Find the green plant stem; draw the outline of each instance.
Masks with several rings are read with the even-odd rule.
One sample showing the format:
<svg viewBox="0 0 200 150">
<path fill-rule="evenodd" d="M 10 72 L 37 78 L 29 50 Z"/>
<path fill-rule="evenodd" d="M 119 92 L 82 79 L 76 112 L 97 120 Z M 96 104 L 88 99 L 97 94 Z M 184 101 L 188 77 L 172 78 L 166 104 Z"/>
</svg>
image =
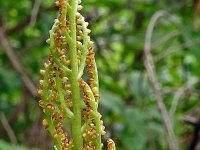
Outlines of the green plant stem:
<svg viewBox="0 0 200 150">
<path fill-rule="evenodd" d="M 68 118 L 72 118 L 73 117 L 73 113 L 71 111 L 66 105 L 63 94 L 62 93 L 63 91 L 61 87 L 61 81 L 59 77 L 59 75 L 57 72 L 56 76 L 56 80 L 57 86 L 56 84 L 58 91 L 59 100 L 62 105 L 66 115 L 67 115 Z"/>
<path fill-rule="evenodd" d="M 98 134 L 99 132 L 99 137 L 97 138 L 96 149 L 97 150 L 101 150 L 101 131 L 100 122 L 100 118 L 98 114 L 95 114 L 94 118 L 96 125 L 96 130 Z M 96 111 L 97 111 L 97 110 L 96 109 Z"/>
<path fill-rule="evenodd" d="M 77 150 L 81 150 L 83 146 L 83 141 L 81 133 L 81 107 L 80 96 L 80 92 L 78 80 L 78 70 L 77 55 L 76 48 L 77 50 L 76 37 L 76 20 L 77 4 L 77 0 L 70 0 L 71 7 L 70 11 L 69 9 L 71 15 L 69 16 L 70 28 L 70 35 L 72 40 L 69 43 L 70 50 L 71 68 L 70 78 L 71 84 L 72 94 L 73 108 L 74 116 L 72 120 L 72 133 L 74 144 L 74 149 Z"/>
<path fill-rule="evenodd" d="M 49 72 L 49 68 L 48 66 L 44 75 L 43 91 L 42 98 L 44 101 L 48 103 L 49 99 L 48 92 L 48 86 Z M 46 108 L 45 109 L 45 114 L 48 124 L 48 129 L 49 133 L 53 136 L 53 133 L 55 129 L 55 127 L 52 120 L 51 115 L 52 117 L 52 112 Z M 54 141 L 55 147 L 59 150 L 61 150 L 61 146 L 59 138 L 55 138 L 53 139 Z"/>
<path fill-rule="evenodd" d="M 83 74 L 84 69 L 85 65 L 86 58 L 88 51 L 88 45 L 89 39 L 88 38 L 87 27 L 84 21 L 85 20 L 82 20 L 83 32 L 83 51 L 81 56 L 81 60 L 80 58 L 81 62 L 80 64 L 78 78 L 82 78 L 81 77 Z"/>
<path fill-rule="evenodd" d="M 98 137 L 95 146 L 96 144 L 96 150 L 101 150 L 101 131 L 102 133 L 101 129 L 100 116 L 97 109 L 98 109 L 98 104 L 95 100 L 95 98 L 90 87 L 87 83 L 83 81 L 85 84 L 89 98 L 90 98 L 90 104 L 92 108 L 93 112 L 92 110 L 93 114 L 94 120 L 96 126 L 96 130 L 99 135 Z"/>
</svg>

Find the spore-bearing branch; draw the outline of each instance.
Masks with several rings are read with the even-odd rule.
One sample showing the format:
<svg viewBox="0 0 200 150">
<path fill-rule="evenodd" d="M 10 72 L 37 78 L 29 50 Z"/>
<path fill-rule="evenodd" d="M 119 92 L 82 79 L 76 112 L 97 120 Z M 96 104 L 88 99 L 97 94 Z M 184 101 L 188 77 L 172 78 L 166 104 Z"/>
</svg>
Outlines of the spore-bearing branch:
<svg viewBox="0 0 200 150">
<path fill-rule="evenodd" d="M 45 118 L 43 122 L 44 127 L 49 131 L 54 140 L 55 149 L 62 150 L 74 149 L 75 150 L 101 150 L 103 145 L 101 141 L 101 135 L 105 134 L 105 128 L 101 119 L 101 115 L 98 111 L 99 91 L 98 74 L 94 56 L 93 43 L 90 39 L 89 34 L 91 31 L 87 28 L 88 24 L 80 13 L 78 13 L 82 8 L 80 0 L 59 0 L 54 4 L 59 7 L 59 17 L 55 21 L 50 33 L 50 37 L 47 41 L 50 45 L 50 52 L 48 60 L 45 64 L 45 70 L 40 70 L 43 77 L 40 81 L 41 86 L 37 92 L 42 96 L 42 100 L 39 101 L 39 105 L 42 107 L 45 114 Z M 108 147 L 108 150 L 114 150 L 115 148 L 114 143 L 110 138 L 107 143 Z M 72 127 L 66 131 L 64 128 L 65 122 L 70 122 Z M 83 96 L 84 108 L 81 104 L 81 90 Z M 87 76 L 88 81 L 84 81 L 84 76 Z M 69 132 L 72 137 L 68 136 Z"/>
</svg>

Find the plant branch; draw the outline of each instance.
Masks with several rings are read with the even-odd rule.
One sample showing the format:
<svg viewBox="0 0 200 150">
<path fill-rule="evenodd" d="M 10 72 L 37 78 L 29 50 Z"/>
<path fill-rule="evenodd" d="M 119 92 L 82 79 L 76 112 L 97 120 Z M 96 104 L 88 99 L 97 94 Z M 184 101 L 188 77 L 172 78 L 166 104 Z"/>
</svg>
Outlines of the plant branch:
<svg viewBox="0 0 200 150">
<path fill-rule="evenodd" d="M 35 25 L 39 11 L 40 6 L 42 2 L 42 0 L 35 0 L 35 1 L 31 14 L 30 23 L 29 21 L 29 26 L 32 27 Z"/>
<path fill-rule="evenodd" d="M 190 48 L 200 43 L 200 39 L 198 39 L 192 42 L 188 42 L 178 45 L 167 48 L 166 50 L 155 56 L 155 62 L 157 62 L 170 55 L 171 54 L 175 53 L 181 50 L 181 49 Z"/>
<path fill-rule="evenodd" d="M 188 82 L 186 82 L 182 87 L 178 89 L 176 93 L 174 95 L 172 104 L 170 110 L 170 115 L 172 118 L 171 120 L 173 121 L 173 117 L 175 113 L 180 99 L 182 95 L 188 91 L 190 89 L 197 83 L 199 82 L 199 80 L 195 78 L 190 79 Z"/>
<path fill-rule="evenodd" d="M 15 150 L 17 148 L 15 147 L 17 144 L 17 140 L 15 135 L 6 118 L 6 117 L 2 111 L 0 115 L 1 116 L 0 119 L 1 117 L 1 122 L 10 139 L 10 140 L 14 147 Z"/>
<path fill-rule="evenodd" d="M 152 43 L 154 44 L 152 44 L 154 49 L 155 48 L 156 48 L 161 45 L 165 43 L 171 39 L 176 37 L 180 35 L 182 33 L 178 30 L 174 30 L 176 31 L 173 31 L 169 33 L 162 37 L 158 37 L 160 38 L 156 41 Z"/>
<path fill-rule="evenodd" d="M 31 18 L 32 15 L 29 15 L 28 17 L 20 22 L 15 26 L 12 28 L 8 29 L 5 31 L 5 35 L 8 35 L 14 33 L 18 31 L 18 32 L 22 30 L 29 25 Z M 51 11 L 56 8 L 53 6 L 49 6 L 51 7 L 44 8 L 44 11 Z M 36 19 L 40 18 L 42 15 L 41 16 L 42 11 L 39 11 L 37 14 Z"/>
<path fill-rule="evenodd" d="M 162 11 L 160 10 L 155 13 L 151 19 L 146 32 L 144 47 L 144 64 L 146 68 L 149 78 L 150 81 L 152 85 L 157 102 L 158 109 L 160 112 L 160 113 L 163 123 L 164 124 L 167 136 L 167 140 L 169 147 L 170 150 L 178 150 L 179 148 L 178 143 L 175 136 L 173 129 L 173 126 L 166 108 L 165 104 L 164 104 L 160 86 L 159 87 L 159 83 L 156 74 L 155 66 L 150 52 L 152 47 L 151 40 L 155 25 L 159 18 L 167 15 L 167 13 L 166 11 Z"/>
<path fill-rule="evenodd" d="M 79 71 L 78 78 L 82 78 L 80 77 L 84 74 L 83 73 L 85 66 L 86 56 L 88 52 L 88 45 L 89 41 L 88 37 L 87 26 L 85 22 L 83 17 L 82 16 L 82 21 L 81 21 L 83 29 L 83 51 L 81 56 L 80 63 Z"/>
<path fill-rule="evenodd" d="M 4 51 L 8 57 L 13 67 L 20 76 L 25 86 L 33 97 L 37 97 L 38 96 L 36 88 L 33 82 L 31 81 L 26 72 L 23 68 L 22 64 L 21 64 L 19 59 L 17 55 L 15 54 L 13 49 L 11 47 L 7 39 L 6 38 L 4 30 L 1 26 L 0 28 L 0 43 Z"/>
<path fill-rule="evenodd" d="M 187 115 L 183 117 L 183 121 L 192 125 L 194 129 L 193 133 L 193 137 L 191 143 L 188 148 L 188 150 L 196 150 L 197 148 L 198 142 L 200 135 L 199 136 L 200 126 L 200 119 L 198 119 L 192 116 L 188 115 Z"/>
<path fill-rule="evenodd" d="M 23 48 L 22 46 L 20 53 L 21 51 L 21 55 L 22 55 L 28 52 L 34 48 L 35 48 L 39 47 L 43 42 L 44 44 L 47 38 L 48 40 L 48 35 L 43 35 L 45 36 L 41 36 L 41 37 L 36 39 L 32 41 L 30 42 L 32 43 L 25 44 Z"/>
<path fill-rule="evenodd" d="M 72 94 L 73 108 L 74 116 L 72 120 L 72 132 L 74 143 L 74 149 L 76 150 L 80 150 L 83 146 L 83 141 L 81 131 L 81 109 L 80 96 L 80 92 L 78 80 L 78 68 L 77 57 L 77 53 L 76 32 L 76 22 L 77 4 L 77 0 L 70 0 L 70 4 L 72 9 L 69 10 L 70 33 L 72 40 L 69 44 L 70 50 L 71 67 L 71 71 L 70 78 L 72 90 Z"/>
</svg>

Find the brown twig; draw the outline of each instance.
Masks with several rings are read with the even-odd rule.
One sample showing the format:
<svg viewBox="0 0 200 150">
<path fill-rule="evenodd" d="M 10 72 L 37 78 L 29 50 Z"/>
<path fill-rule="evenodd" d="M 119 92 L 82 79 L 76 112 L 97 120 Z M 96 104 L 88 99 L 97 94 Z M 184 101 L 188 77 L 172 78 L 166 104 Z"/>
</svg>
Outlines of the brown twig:
<svg viewBox="0 0 200 150">
<path fill-rule="evenodd" d="M 28 100 L 29 99 L 23 98 L 25 99 L 22 99 L 20 103 L 15 107 L 15 110 L 14 108 L 11 114 L 10 114 L 8 118 L 8 122 L 9 124 L 13 124 L 16 120 L 20 112 L 24 111 L 24 108 L 27 106 L 28 102 L 27 104 Z"/>
<path fill-rule="evenodd" d="M 39 11 L 40 6 L 42 2 L 42 0 L 35 0 L 35 1 L 31 14 L 30 23 L 29 21 L 29 26 L 32 27 L 35 25 Z"/>
<path fill-rule="evenodd" d="M 173 31 L 169 33 L 162 37 L 158 37 L 160 38 L 154 42 L 153 42 L 152 46 L 153 44 L 153 48 L 156 48 L 163 44 L 176 37 L 180 35 L 182 33 L 178 30 L 174 31 Z"/>
<path fill-rule="evenodd" d="M 30 16 L 28 17 L 24 20 L 20 22 L 14 27 L 5 31 L 5 35 L 10 35 L 8 34 L 16 33 L 16 32 L 21 30 L 21 29 L 25 28 L 30 21 Z"/>
<path fill-rule="evenodd" d="M 26 107 L 28 104 L 28 100 L 30 99 L 30 95 L 26 88 L 23 86 L 22 89 L 22 93 L 23 91 L 22 96 L 23 96 L 22 99 L 18 105 L 16 106 L 15 107 L 12 111 L 7 118 L 7 121 L 10 126 L 16 121 L 19 115 L 19 113 L 23 112 Z M 0 128 L 0 138 L 4 138 L 3 137 L 5 133 L 5 129 L 4 128 Z"/>
<path fill-rule="evenodd" d="M 5 35 L 8 35 L 13 33 L 18 32 L 22 30 L 29 25 L 31 18 L 32 15 L 29 15 L 27 18 L 17 24 L 17 25 L 10 29 L 8 29 L 5 31 Z M 57 9 L 53 6 L 49 6 L 51 7 L 44 8 L 41 10 L 48 11 L 52 11 L 54 8 L 55 10 Z M 41 16 L 42 11 L 39 11 L 37 14 L 36 18 L 39 19 L 42 15 Z"/>
<path fill-rule="evenodd" d="M 194 117 L 189 115 L 185 115 L 183 118 L 183 121 L 192 125 L 196 125 L 200 122 L 199 121 L 198 119 Z"/>
<path fill-rule="evenodd" d="M 200 81 L 196 78 L 192 78 L 188 81 L 176 91 L 174 95 L 172 104 L 170 110 L 170 115 L 172 119 L 171 119 L 173 122 L 173 117 L 175 113 L 180 99 L 183 94 L 184 94 L 191 89 L 192 89 L 192 88 L 195 84 L 199 82 Z"/>
<path fill-rule="evenodd" d="M 4 51 L 8 57 L 13 67 L 20 76 L 25 86 L 33 97 L 37 97 L 38 96 L 36 87 L 35 86 L 33 82 L 31 81 L 26 72 L 23 68 L 24 68 L 20 62 L 20 61 L 17 55 L 15 54 L 8 41 L 6 38 L 4 30 L 1 26 L 0 29 L 0 43 Z"/>
<path fill-rule="evenodd" d="M 196 150 L 198 143 L 200 135 L 199 136 L 200 128 L 200 119 L 198 119 L 192 116 L 188 115 L 187 115 L 183 117 L 183 121 L 190 124 L 194 127 L 193 136 L 192 140 L 188 148 L 188 150 Z"/>
<path fill-rule="evenodd" d="M 183 44 L 178 45 L 167 48 L 165 51 L 163 51 L 155 56 L 155 62 L 157 62 L 163 59 L 164 58 L 165 58 L 170 55 L 177 52 L 187 48 L 188 49 L 200 43 L 200 39 L 196 39 L 195 41 L 183 43 Z"/>
<path fill-rule="evenodd" d="M 198 0 L 193 0 L 193 25 L 194 31 L 198 31 L 199 27 L 198 21 L 199 13 L 199 3 L 200 1 Z"/>
<path fill-rule="evenodd" d="M 26 53 L 33 49 L 34 48 L 38 48 L 36 47 L 43 45 L 41 44 L 46 43 L 47 38 L 48 40 L 49 35 L 43 35 L 45 36 L 41 36 L 41 37 L 34 40 L 30 43 L 25 44 L 21 49 L 21 53 L 20 53 L 22 56 Z"/>
<path fill-rule="evenodd" d="M 152 85 L 157 102 L 158 109 L 160 112 L 161 118 L 165 127 L 167 138 L 168 143 L 169 147 L 170 150 L 178 150 L 179 148 L 178 143 L 175 136 L 173 129 L 173 126 L 170 118 L 165 105 L 163 101 L 163 99 L 160 86 L 159 87 L 159 83 L 156 74 L 155 66 L 150 52 L 152 47 L 151 40 L 154 28 L 156 23 L 160 17 L 165 16 L 168 14 L 166 11 L 157 11 L 153 16 L 151 19 L 146 32 L 144 47 L 144 64 L 146 68 L 148 75 L 149 78 Z"/>
<path fill-rule="evenodd" d="M 3 112 L 2 111 L 0 115 L 1 115 L 0 119 L 1 117 L 1 122 L 3 126 L 3 127 L 7 133 L 9 137 L 12 144 L 13 144 L 13 148 L 16 149 L 16 147 L 15 147 L 17 144 L 17 140 L 15 135 L 6 118 Z"/>
</svg>

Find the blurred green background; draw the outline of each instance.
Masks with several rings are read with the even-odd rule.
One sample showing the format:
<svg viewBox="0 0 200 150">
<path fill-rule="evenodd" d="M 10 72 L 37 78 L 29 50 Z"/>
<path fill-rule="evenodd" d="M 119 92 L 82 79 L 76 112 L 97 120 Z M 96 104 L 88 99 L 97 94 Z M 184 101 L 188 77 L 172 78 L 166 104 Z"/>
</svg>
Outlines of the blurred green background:
<svg viewBox="0 0 200 150">
<path fill-rule="evenodd" d="M 144 66 L 144 57 L 143 52 L 146 30 L 153 15 L 160 10 L 166 11 L 168 15 L 159 18 L 155 25 L 152 38 L 152 58 L 155 64 L 157 78 L 158 78 L 163 98 L 173 124 L 175 133 L 179 142 L 181 150 L 189 149 L 195 134 L 199 132 L 194 130 L 195 125 L 184 120 L 185 116 L 189 116 L 194 122 L 198 124 L 200 116 L 200 104 L 199 100 L 200 96 L 200 37 L 199 0 L 82 0 L 83 9 L 82 12 L 86 19 L 90 23 L 89 27 L 92 31 L 91 38 L 95 43 L 96 59 L 99 72 L 101 94 L 100 109 L 107 131 L 105 138 L 112 137 L 116 143 L 118 150 L 164 150 L 168 149 L 164 127 L 157 106 L 155 97 L 152 86 L 149 81 L 147 72 Z M 0 149 L 5 150 L 15 149 L 24 150 L 33 149 L 49 150 L 53 149 L 51 140 L 41 124 L 42 115 L 37 103 L 39 99 L 34 90 L 38 85 L 38 81 L 40 77 L 39 71 L 43 66 L 49 52 L 48 46 L 45 41 L 48 38 L 50 30 L 54 20 L 57 16 L 57 9 L 53 5 L 54 0 L 0 0 L 0 92 Z M 34 84 L 31 89 L 26 88 L 32 84 L 27 85 L 23 80 L 30 81 Z M 197 142 L 195 145 L 196 149 L 200 149 Z"/>
</svg>

